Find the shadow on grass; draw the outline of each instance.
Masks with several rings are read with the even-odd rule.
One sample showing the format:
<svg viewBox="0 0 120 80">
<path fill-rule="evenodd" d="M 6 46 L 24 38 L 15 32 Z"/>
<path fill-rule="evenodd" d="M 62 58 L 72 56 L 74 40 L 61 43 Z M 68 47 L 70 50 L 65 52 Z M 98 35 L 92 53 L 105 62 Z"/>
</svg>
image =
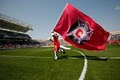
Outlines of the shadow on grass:
<svg viewBox="0 0 120 80">
<path fill-rule="evenodd" d="M 94 56 L 90 56 L 86 55 L 87 59 L 90 60 L 95 60 L 106 61 L 110 58 L 106 57 L 101 58 L 103 57 Z"/>
<path fill-rule="evenodd" d="M 86 55 L 87 59 L 90 60 L 97 60 L 102 61 L 106 61 L 110 58 L 105 57 L 101 58 L 103 57 L 91 56 Z M 84 57 L 82 56 L 73 56 L 63 55 L 65 56 L 60 56 L 59 59 L 84 59 Z"/>
</svg>

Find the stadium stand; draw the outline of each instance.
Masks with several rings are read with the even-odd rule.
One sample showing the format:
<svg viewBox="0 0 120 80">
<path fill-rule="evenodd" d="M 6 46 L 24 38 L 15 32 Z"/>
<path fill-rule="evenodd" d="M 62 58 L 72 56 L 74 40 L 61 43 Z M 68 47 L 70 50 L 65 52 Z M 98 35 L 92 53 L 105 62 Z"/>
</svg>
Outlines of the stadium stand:
<svg viewBox="0 0 120 80">
<path fill-rule="evenodd" d="M 8 16 L 0 13 L 0 49 L 3 49 L 1 50 L 6 49 L 21 48 L 25 48 L 39 46 L 40 44 L 40 43 L 34 40 L 32 40 L 32 38 L 27 34 L 25 33 L 29 31 L 29 30 L 33 30 L 31 25 L 21 21 Z"/>
<path fill-rule="evenodd" d="M 31 25 L 21 21 L 8 16 L 0 13 L 0 28 L 5 29 L 7 29 L 13 31 L 22 32 L 26 32 L 30 30 L 33 30 Z"/>
<path fill-rule="evenodd" d="M 114 32 L 110 32 L 111 36 L 109 42 L 107 43 L 112 44 L 120 44 L 120 31 L 112 31 Z"/>
<path fill-rule="evenodd" d="M 3 30 L 0 30 L 0 38 L 4 39 L 2 38 L 6 39 L 11 38 L 12 39 L 16 38 L 21 39 L 29 39 L 30 41 L 31 37 L 29 35 L 20 33 L 7 31 Z"/>
</svg>

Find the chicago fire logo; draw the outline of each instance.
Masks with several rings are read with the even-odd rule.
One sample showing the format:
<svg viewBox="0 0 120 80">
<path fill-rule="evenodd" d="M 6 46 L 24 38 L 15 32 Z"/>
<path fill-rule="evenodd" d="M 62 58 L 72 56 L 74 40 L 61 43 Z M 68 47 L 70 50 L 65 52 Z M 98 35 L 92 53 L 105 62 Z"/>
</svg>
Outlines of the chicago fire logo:
<svg viewBox="0 0 120 80">
<path fill-rule="evenodd" d="M 77 19 L 73 25 L 72 24 L 67 34 L 68 38 L 69 38 L 73 41 L 78 44 L 85 44 L 89 39 L 90 41 L 90 38 L 93 32 L 92 28 L 91 30 L 88 23 L 80 19 Z"/>
</svg>

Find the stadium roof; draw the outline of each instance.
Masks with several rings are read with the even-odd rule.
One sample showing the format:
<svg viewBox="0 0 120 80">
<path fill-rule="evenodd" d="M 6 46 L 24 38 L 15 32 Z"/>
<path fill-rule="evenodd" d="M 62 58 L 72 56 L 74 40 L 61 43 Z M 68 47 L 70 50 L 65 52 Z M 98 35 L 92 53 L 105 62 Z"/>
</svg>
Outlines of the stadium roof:
<svg viewBox="0 0 120 80">
<path fill-rule="evenodd" d="M 113 32 L 109 32 L 112 34 L 120 34 L 120 31 L 111 31 Z"/>
<path fill-rule="evenodd" d="M 6 29 L 16 31 L 25 33 L 26 32 L 30 30 L 33 30 L 31 25 L 23 22 L 21 21 L 8 16 L 0 13 L 0 29 Z"/>
</svg>

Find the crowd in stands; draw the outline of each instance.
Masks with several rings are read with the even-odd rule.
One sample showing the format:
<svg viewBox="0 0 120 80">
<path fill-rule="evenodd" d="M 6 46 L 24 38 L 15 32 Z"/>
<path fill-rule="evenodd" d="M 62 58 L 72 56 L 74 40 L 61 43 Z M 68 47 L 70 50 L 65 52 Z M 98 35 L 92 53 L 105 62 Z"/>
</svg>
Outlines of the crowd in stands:
<svg viewBox="0 0 120 80">
<path fill-rule="evenodd" d="M 35 41 L 30 40 L 32 41 L 28 40 L 30 41 L 18 40 L 11 40 L 13 41 L 9 40 L 1 40 L 0 43 L 0 48 L 1 50 L 6 49 L 15 49 L 28 48 L 34 48 L 32 47 L 36 48 L 34 47 L 40 47 L 40 43 Z"/>
<path fill-rule="evenodd" d="M 112 34 L 110 40 L 107 42 L 110 44 L 120 44 L 120 34 Z"/>
<path fill-rule="evenodd" d="M 40 43 L 36 41 L 32 40 L 31 41 L 31 37 L 29 35 L 21 33 L 8 31 L 2 30 L 0 30 L 0 49 L 10 49 L 21 48 L 25 48 L 38 47 L 40 46 Z"/>
<path fill-rule="evenodd" d="M 120 34 L 115 34 L 111 36 L 111 40 L 119 40 L 120 42 Z"/>
</svg>

